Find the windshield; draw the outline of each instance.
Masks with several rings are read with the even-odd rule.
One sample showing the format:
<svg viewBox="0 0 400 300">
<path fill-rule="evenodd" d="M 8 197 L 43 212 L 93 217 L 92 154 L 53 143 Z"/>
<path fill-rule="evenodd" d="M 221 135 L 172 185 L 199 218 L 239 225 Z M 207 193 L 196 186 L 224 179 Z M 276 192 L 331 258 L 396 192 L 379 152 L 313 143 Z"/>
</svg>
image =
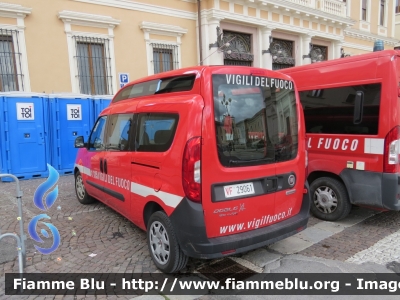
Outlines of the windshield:
<svg viewBox="0 0 400 300">
<path fill-rule="evenodd" d="M 213 75 L 213 86 L 214 108 L 217 147 L 219 159 L 222 165 L 228 167 L 235 167 L 265 164 L 294 159 L 297 155 L 298 142 L 297 144 L 298 134 L 296 104 L 293 81 L 256 76 L 224 74 L 222 75 Z"/>
</svg>

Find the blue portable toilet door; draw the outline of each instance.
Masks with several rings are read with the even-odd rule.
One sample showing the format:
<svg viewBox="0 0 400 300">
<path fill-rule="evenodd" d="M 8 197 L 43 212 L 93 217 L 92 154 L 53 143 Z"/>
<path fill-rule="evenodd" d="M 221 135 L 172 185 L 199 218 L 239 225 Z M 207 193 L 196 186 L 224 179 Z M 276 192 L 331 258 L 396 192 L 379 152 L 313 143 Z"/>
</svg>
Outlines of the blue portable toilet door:
<svg viewBox="0 0 400 300">
<path fill-rule="evenodd" d="M 12 174 L 35 173 L 47 172 L 46 134 L 45 129 L 44 102 L 42 98 L 37 97 L 25 98 L 11 97 L 7 99 L 8 116 L 9 146 L 11 158 L 9 158 L 10 166 L 10 171 Z"/>
<path fill-rule="evenodd" d="M 60 131 L 60 163 L 59 170 L 72 173 L 75 161 L 77 150 L 74 146 L 75 140 L 77 136 L 84 136 L 85 141 L 87 141 L 89 136 L 90 130 L 89 126 L 91 114 L 91 101 L 86 99 L 58 99 L 59 109 Z"/>
</svg>

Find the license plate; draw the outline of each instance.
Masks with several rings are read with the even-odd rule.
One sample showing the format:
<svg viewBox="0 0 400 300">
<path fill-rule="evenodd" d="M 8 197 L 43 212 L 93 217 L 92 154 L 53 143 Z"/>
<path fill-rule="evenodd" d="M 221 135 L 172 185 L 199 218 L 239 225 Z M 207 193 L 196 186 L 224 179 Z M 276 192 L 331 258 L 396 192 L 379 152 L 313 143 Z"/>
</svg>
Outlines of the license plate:
<svg viewBox="0 0 400 300">
<path fill-rule="evenodd" d="M 224 189 L 225 197 L 228 198 L 239 196 L 254 194 L 255 193 L 253 184 L 252 182 L 248 182 L 248 183 L 237 184 L 233 185 L 224 186 Z"/>
</svg>

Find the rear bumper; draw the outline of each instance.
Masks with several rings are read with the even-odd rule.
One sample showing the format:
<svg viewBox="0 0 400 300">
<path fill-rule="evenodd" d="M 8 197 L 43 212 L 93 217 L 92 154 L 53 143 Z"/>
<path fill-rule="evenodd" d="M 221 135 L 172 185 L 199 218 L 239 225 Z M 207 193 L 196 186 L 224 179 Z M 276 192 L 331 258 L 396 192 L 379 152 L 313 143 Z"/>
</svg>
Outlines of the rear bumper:
<svg viewBox="0 0 400 300">
<path fill-rule="evenodd" d="M 271 244 L 285 238 L 295 234 L 306 228 L 309 217 L 310 201 L 310 194 L 304 194 L 301 208 L 298 214 L 284 221 L 261 228 L 249 231 L 216 238 L 207 238 L 202 205 L 195 203 L 184 198 L 171 215 L 170 219 L 173 225 L 176 236 L 183 252 L 190 257 L 208 259 L 218 258 L 247 251 Z M 223 254 L 222 252 L 235 249 L 235 253 Z M 308 191 L 308 184 L 305 185 Z"/>
<path fill-rule="evenodd" d="M 362 171 L 351 169 L 344 169 L 340 175 L 344 182 L 349 193 L 350 201 L 352 204 L 359 205 L 364 205 L 373 208 L 392 210 L 399 211 L 400 209 L 400 179 L 399 174 L 395 173 L 394 174 L 388 173 L 366 171 Z"/>
</svg>

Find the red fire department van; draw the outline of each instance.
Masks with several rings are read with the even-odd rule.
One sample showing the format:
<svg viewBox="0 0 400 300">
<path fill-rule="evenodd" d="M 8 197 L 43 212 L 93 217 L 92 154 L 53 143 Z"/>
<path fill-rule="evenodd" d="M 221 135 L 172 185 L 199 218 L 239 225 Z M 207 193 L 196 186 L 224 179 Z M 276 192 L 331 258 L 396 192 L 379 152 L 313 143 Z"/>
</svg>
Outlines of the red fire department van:
<svg viewBox="0 0 400 300">
<path fill-rule="evenodd" d="M 175 272 L 185 267 L 188 257 L 205 258 L 217 258 L 246 251 L 272 243 L 305 229 L 309 216 L 310 200 L 305 175 L 306 170 L 305 133 L 303 115 L 293 82 L 288 76 L 271 71 L 249 67 L 216 66 L 212 67 L 196 67 L 162 73 L 132 82 L 122 88 L 114 97 L 109 107 L 102 112 L 95 124 L 88 141 L 84 142 L 82 136 L 76 139 L 75 146 L 79 148 L 76 160 L 75 177 L 76 194 L 80 203 L 89 204 L 95 198 L 108 205 L 147 232 L 149 252 L 156 266 L 164 272 Z"/>
<path fill-rule="evenodd" d="M 350 211 L 352 204 L 384 210 L 400 210 L 399 146 L 400 136 L 400 51 L 386 50 L 280 70 L 293 78 L 299 91 L 300 99 L 304 110 L 308 143 L 309 162 L 308 167 L 308 181 L 310 185 L 311 201 L 311 211 L 319 218 L 332 221 L 344 218 Z"/>
</svg>

